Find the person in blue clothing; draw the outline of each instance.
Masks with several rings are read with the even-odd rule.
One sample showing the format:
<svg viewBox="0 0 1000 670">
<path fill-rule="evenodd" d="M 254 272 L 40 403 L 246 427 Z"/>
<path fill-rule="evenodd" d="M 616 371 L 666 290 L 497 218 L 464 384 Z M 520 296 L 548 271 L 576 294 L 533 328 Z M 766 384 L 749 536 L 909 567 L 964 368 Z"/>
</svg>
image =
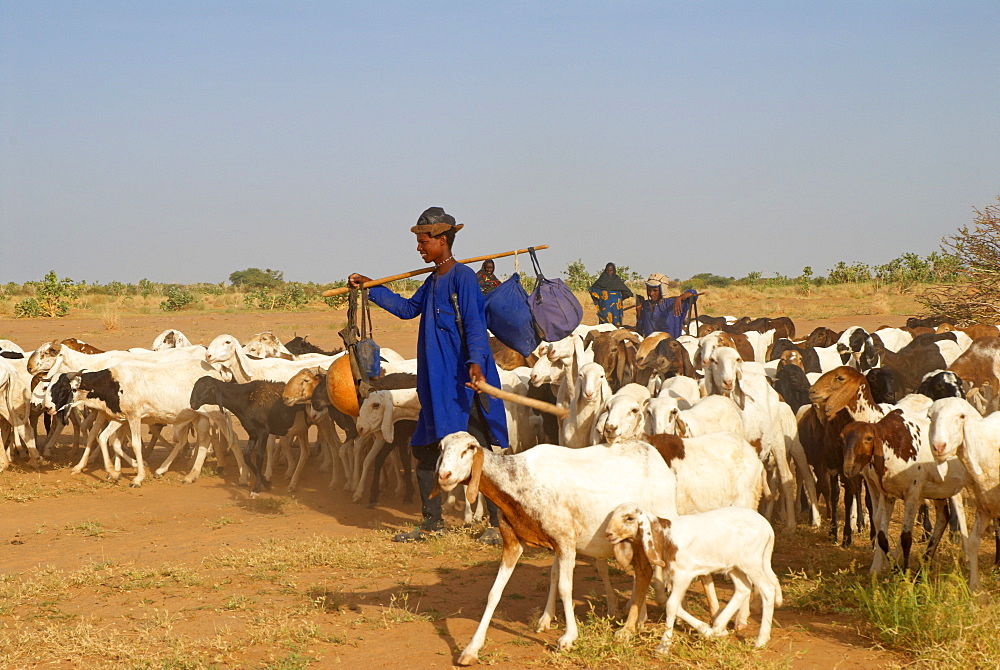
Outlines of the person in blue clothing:
<svg viewBox="0 0 1000 670">
<path fill-rule="evenodd" d="M 663 297 L 663 292 L 668 284 L 668 278 L 660 273 L 652 273 L 646 281 L 647 299 L 637 303 L 637 330 L 644 338 L 655 332 L 665 332 L 676 338 L 682 334 L 683 324 L 691 305 L 697 300 L 698 294 L 694 289 L 688 289 L 677 296 L 667 298 Z"/>
<path fill-rule="evenodd" d="M 371 287 L 368 297 L 380 307 L 402 319 L 420 317 L 417 346 L 417 391 L 421 406 L 416 428 L 411 443 L 422 506 L 423 524 L 412 532 L 398 535 L 393 539 L 402 542 L 423 540 L 426 532 L 443 530 L 440 497 L 431 497 L 435 482 L 440 440 L 448 434 L 467 430 L 486 448 L 508 446 L 506 419 L 503 401 L 485 395 L 477 396 L 469 384 L 484 381 L 498 388 L 502 384 L 489 346 L 485 317 L 485 302 L 475 270 L 455 261 L 452 251 L 455 233 L 464 226 L 438 206 L 424 211 L 411 231 L 416 234 L 417 250 L 424 262 L 434 264 L 435 270 L 410 299 L 404 298 L 383 286 Z M 498 544 L 496 507 L 490 504 L 491 526 L 480 539 L 485 542 Z M 349 276 L 349 285 L 357 287 L 371 279 L 356 273 Z"/>
</svg>

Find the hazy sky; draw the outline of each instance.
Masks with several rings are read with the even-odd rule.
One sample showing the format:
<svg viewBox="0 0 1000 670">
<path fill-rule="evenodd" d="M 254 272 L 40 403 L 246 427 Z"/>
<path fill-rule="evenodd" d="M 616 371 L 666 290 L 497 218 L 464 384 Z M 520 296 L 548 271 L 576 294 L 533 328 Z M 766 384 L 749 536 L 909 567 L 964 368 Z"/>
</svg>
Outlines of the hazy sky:
<svg viewBox="0 0 1000 670">
<path fill-rule="evenodd" d="M 785 2 L 293 2 L 144 2 L 0 0 L 0 282 L 39 279 L 48 271 L 91 281 L 219 282 L 244 267 L 279 268 L 289 280 L 329 282 L 356 270 L 376 277 L 422 266 L 409 228 L 424 208 L 438 204 L 467 224 L 455 244 L 458 258 L 538 244 L 552 245 L 540 258 L 551 276 L 579 257 L 593 270 L 609 261 L 683 278 L 702 271 L 740 277 L 753 270 L 798 275 L 806 264 L 822 275 L 839 260 L 881 263 L 910 250 L 925 255 L 1000 193 L 1000 2 L 889 1 Z"/>
</svg>

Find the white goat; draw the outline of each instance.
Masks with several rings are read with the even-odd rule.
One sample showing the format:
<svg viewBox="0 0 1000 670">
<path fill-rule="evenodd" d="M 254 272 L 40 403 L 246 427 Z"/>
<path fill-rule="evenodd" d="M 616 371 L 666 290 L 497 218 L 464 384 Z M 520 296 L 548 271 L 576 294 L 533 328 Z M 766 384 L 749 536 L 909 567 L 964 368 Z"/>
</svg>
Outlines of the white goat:
<svg viewBox="0 0 1000 670">
<path fill-rule="evenodd" d="M 687 402 L 681 399 L 670 397 L 659 397 L 650 399 L 647 403 L 645 433 L 650 434 L 668 434 L 683 437 L 694 437 L 722 431 L 728 431 L 742 436 L 744 430 L 743 413 L 731 398 L 717 395 L 705 397 L 686 409 L 680 405 Z"/>
<path fill-rule="evenodd" d="M 625 503 L 616 507 L 608 521 L 606 534 L 608 541 L 613 543 L 616 558 L 624 567 L 636 562 L 635 588 L 644 593 L 651 570 L 639 567 L 636 555 L 641 555 L 644 563 L 664 567 L 669 575 L 671 592 L 666 604 L 666 629 L 656 650 L 660 654 L 668 653 L 672 641 L 674 621 L 678 616 L 707 637 L 725 636 L 729 619 L 748 601 L 754 586 L 760 594 L 762 603 L 761 624 L 755 643 L 759 649 L 769 641 L 774 607 L 783 604 L 780 584 L 771 566 L 774 532 L 768 521 L 755 511 L 740 507 L 730 507 L 670 519 L 646 512 L 641 504 Z M 709 626 L 683 611 L 682 601 L 693 579 L 716 573 L 728 574 L 734 584 L 734 596 Z M 636 602 L 630 609 L 628 621 L 633 622 L 639 618 L 639 606 Z M 737 630 L 747 623 L 737 618 Z"/>
<path fill-rule="evenodd" d="M 969 571 L 970 588 L 978 591 L 981 587 L 978 564 L 978 556 L 982 534 L 988 529 L 993 519 L 1000 516 L 1000 412 L 982 418 L 973 406 L 963 399 L 955 398 L 943 398 L 934 402 L 929 412 L 930 422 L 930 445 L 942 477 L 951 469 L 950 462 L 956 457 L 966 469 L 977 507 L 975 520 L 968 536 L 968 545 L 966 549 L 970 566 Z"/>
<path fill-rule="evenodd" d="M 442 439 L 437 475 L 440 488 L 447 491 L 468 480 L 468 498 L 474 501 L 480 490 L 501 509 L 500 528 L 503 544 L 500 567 L 477 630 L 457 662 L 464 665 L 475 662 L 485 641 L 487 628 L 506 584 L 525 546 L 549 547 L 557 554 L 551 576 L 564 607 L 566 630 L 558 643 L 560 649 L 569 649 L 579 635 L 573 610 L 572 579 L 577 553 L 600 559 L 610 558 L 614 550 L 605 536 L 607 518 L 614 507 L 628 499 L 635 499 L 659 516 L 676 517 L 674 476 L 659 454 L 649 445 L 637 442 L 572 449 L 551 445 L 539 445 L 521 454 L 501 456 L 481 448 L 470 434 L 459 431 Z M 548 630 L 554 613 L 556 589 L 550 587 L 549 599 L 536 629 Z"/>
<path fill-rule="evenodd" d="M 580 369 L 574 394 L 569 404 L 569 413 L 561 425 L 561 445 L 573 448 L 578 448 L 593 445 L 593 430 L 595 422 L 612 396 L 611 388 L 607 381 L 606 371 L 600 364 L 591 362 L 584 364 Z"/>
<path fill-rule="evenodd" d="M 609 399 L 606 406 L 595 422 L 591 439 L 593 444 L 604 442 L 611 444 L 641 439 L 645 422 L 645 408 L 650 398 L 650 392 L 646 387 L 632 382 L 624 386 Z"/>
</svg>

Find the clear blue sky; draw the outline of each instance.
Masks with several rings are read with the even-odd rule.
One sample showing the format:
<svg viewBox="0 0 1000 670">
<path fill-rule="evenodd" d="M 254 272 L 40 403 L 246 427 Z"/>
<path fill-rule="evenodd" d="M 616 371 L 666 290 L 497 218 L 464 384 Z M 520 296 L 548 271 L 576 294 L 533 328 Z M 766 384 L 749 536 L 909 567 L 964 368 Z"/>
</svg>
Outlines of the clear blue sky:
<svg viewBox="0 0 1000 670">
<path fill-rule="evenodd" d="M 376 277 L 422 266 L 409 229 L 423 208 L 439 204 L 466 224 L 454 250 L 459 258 L 535 244 L 550 244 L 541 261 L 551 275 L 579 257 L 593 270 L 609 261 L 683 278 L 702 271 L 740 277 L 753 270 L 798 275 L 806 264 L 822 275 L 839 260 L 881 263 L 910 250 L 925 255 L 1000 193 L 1000 2 L 986 2 L 432 2 L 145 2 L 0 0 L 0 282 L 39 279 L 49 270 L 87 281 L 219 282 L 244 267 L 279 268 L 289 280 L 329 282 L 356 270 Z"/>
</svg>

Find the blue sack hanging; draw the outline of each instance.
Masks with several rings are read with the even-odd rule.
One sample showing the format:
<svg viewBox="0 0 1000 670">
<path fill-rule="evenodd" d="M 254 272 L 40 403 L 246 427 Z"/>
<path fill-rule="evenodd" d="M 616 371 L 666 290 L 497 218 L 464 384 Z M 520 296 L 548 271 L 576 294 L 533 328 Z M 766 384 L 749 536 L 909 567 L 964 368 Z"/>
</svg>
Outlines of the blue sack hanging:
<svg viewBox="0 0 1000 670">
<path fill-rule="evenodd" d="M 515 273 L 485 297 L 485 311 L 487 328 L 503 344 L 526 357 L 532 353 L 540 341 L 536 334 L 532 314 L 529 305 L 529 297 L 520 282 L 519 274 Z"/>
<path fill-rule="evenodd" d="M 529 298 L 529 305 L 540 337 L 546 341 L 555 342 L 571 334 L 581 323 L 583 314 L 582 306 L 569 288 L 561 279 L 546 279 L 542 273 L 533 247 L 528 249 L 537 278 L 535 287 Z"/>
</svg>

